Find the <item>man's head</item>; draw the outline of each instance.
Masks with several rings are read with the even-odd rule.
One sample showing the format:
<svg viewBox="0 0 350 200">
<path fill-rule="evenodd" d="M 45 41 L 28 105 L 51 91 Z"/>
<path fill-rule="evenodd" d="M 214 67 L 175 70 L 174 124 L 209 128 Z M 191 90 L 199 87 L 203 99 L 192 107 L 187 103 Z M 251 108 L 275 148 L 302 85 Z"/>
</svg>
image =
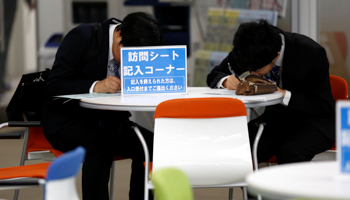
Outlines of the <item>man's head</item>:
<svg viewBox="0 0 350 200">
<path fill-rule="evenodd" d="M 152 46 L 161 45 L 163 42 L 163 40 L 161 28 L 157 20 L 150 14 L 142 12 L 136 12 L 127 15 L 123 20 L 121 24 L 117 26 L 117 27 L 114 33 L 113 40 L 113 45 L 112 49 L 113 55 L 116 61 L 120 64 L 120 47 L 127 47 L 148 46 Z"/>
<path fill-rule="evenodd" d="M 126 47 L 137 46 L 152 46 L 161 45 L 163 41 L 162 33 L 160 26 L 158 22 L 151 14 L 142 12 L 136 12 L 127 15 L 123 20 L 121 24 L 117 27 L 117 31 L 121 31 L 121 35 L 122 39 L 120 43 Z"/>
<path fill-rule="evenodd" d="M 241 24 L 238 29 L 234 37 L 233 42 L 233 47 L 232 54 L 238 65 L 240 67 L 244 70 L 254 72 L 258 72 L 257 76 L 258 75 L 266 74 L 273 66 L 274 62 L 278 59 L 282 43 L 281 38 L 279 35 L 280 31 L 274 27 L 269 24 L 266 20 L 261 20 L 258 22 L 250 22 Z"/>
</svg>

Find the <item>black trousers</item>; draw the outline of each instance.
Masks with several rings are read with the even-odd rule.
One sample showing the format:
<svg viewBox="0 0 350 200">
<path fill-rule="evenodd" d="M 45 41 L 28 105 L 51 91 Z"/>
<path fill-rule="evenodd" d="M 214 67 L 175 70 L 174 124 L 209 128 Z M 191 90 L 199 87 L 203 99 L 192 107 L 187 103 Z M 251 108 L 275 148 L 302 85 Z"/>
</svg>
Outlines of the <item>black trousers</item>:
<svg viewBox="0 0 350 200">
<path fill-rule="evenodd" d="M 334 141 L 328 138 L 313 126 L 306 123 L 296 117 L 289 117 L 284 114 L 270 110 L 265 113 L 256 119 L 249 122 L 248 125 L 251 149 L 253 149 L 253 145 L 258 129 L 257 122 L 265 122 L 266 124 L 259 143 L 257 152 L 258 162 L 265 162 L 273 156 L 275 155 L 279 164 L 288 163 L 307 161 L 311 161 L 315 155 L 331 148 L 334 142 Z"/>
<path fill-rule="evenodd" d="M 113 157 L 115 155 L 126 157 L 132 159 L 132 172 L 130 182 L 130 189 L 129 196 L 130 200 L 139 200 L 144 198 L 144 152 L 141 144 L 136 134 L 132 128 L 128 117 L 122 117 L 118 112 L 89 110 L 84 110 L 84 115 L 77 113 L 63 121 L 55 122 L 52 117 L 60 117 L 60 115 L 67 115 L 66 111 L 56 110 L 51 110 L 48 114 L 47 110 L 43 112 L 43 126 L 46 137 L 53 147 L 58 150 L 65 152 L 73 149 L 79 146 L 83 146 L 86 150 L 86 155 L 83 166 L 82 173 L 82 190 L 84 200 L 109 200 L 108 184 Z M 150 151 L 151 160 L 152 160 L 153 144 L 153 133 L 142 127 L 138 126 L 144 137 Z M 55 131 L 52 125 L 53 123 L 57 127 L 61 127 L 59 131 Z M 60 126 L 60 122 L 65 125 Z"/>
</svg>

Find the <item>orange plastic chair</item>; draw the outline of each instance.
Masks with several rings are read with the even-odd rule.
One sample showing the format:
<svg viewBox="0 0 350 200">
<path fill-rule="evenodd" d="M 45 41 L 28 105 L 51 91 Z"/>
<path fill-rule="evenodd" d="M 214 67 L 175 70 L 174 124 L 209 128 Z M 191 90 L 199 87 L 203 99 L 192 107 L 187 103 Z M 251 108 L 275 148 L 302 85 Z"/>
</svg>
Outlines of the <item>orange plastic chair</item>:
<svg viewBox="0 0 350 200">
<path fill-rule="evenodd" d="M 334 75 L 330 75 L 330 78 L 331 90 L 333 98 L 335 101 L 340 100 L 348 100 L 348 85 L 346 81 L 342 78 L 338 76 Z M 332 148 L 322 153 L 316 155 L 313 160 L 335 160 L 336 155 L 336 143 L 335 141 L 332 147 Z"/>
<path fill-rule="evenodd" d="M 330 78 L 331 90 L 333 98 L 335 101 L 340 100 L 347 100 L 348 98 L 348 85 L 346 81 L 342 78 L 338 76 L 332 75 L 330 75 Z"/>
<path fill-rule="evenodd" d="M 24 159 L 22 160 L 21 158 L 21 161 L 20 166 L 4 168 L 0 169 L 0 180 L 3 180 L 17 178 L 34 178 L 45 179 L 48 166 L 50 164 L 49 162 L 30 165 L 24 165 Z M 25 138 L 28 138 L 28 133 L 30 125 L 31 126 L 40 126 L 40 122 L 34 121 L 36 122 L 7 122 L 0 124 L 0 129 L 4 128 L 5 127 L 27 127 L 26 130 Z M 9 134 L 5 135 L 0 139 L 20 139 L 20 137 L 13 137 Z M 14 199 L 18 199 L 18 190 L 16 190 Z M 22 157 L 26 158 L 25 157 L 25 152 L 23 149 L 22 153 Z M 21 188 L 19 187 L 14 187 L 17 188 Z"/>
<path fill-rule="evenodd" d="M 0 181 L 0 190 L 9 189 L 28 187 L 35 186 L 40 186 L 45 185 L 44 199 L 48 200 L 67 199 L 75 200 L 79 200 L 78 194 L 76 188 L 76 176 L 81 167 L 81 163 L 82 163 L 85 156 L 85 149 L 82 147 L 78 147 L 71 151 L 67 152 L 63 155 L 58 157 L 55 161 L 49 163 L 45 163 L 13 167 L 6 168 L 0 169 L 0 177 L 9 180 L 4 180 Z M 27 180 L 22 178 L 36 178 Z"/>
<path fill-rule="evenodd" d="M 43 163 L 28 165 L 11 167 L 3 168 L 0 169 L 0 190 L 3 189 L 19 189 L 24 187 L 35 186 L 37 186 L 36 181 L 32 182 L 23 182 L 22 180 L 27 180 L 28 178 L 45 179 L 47 170 L 50 164 L 50 162 L 46 162 L 48 163 Z M 6 180 L 10 181 L 14 179 L 19 180 L 20 178 L 22 182 L 15 185 L 8 186 L 8 184 Z"/>
<path fill-rule="evenodd" d="M 330 80 L 331 90 L 333 98 L 335 101 L 340 100 L 348 100 L 348 85 L 346 81 L 342 78 L 338 76 L 332 75 L 330 75 Z M 318 160 L 333 160 L 335 159 L 336 147 L 336 143 L 334 143 L 331 149 L 328 150 L 322 153 L 316 155 L 313 160 L 315 161 Z M 274 163 L 279 163 L 274 155 L 273 157 L 269 159 L 269 160 L 265 162 L 269 164 Z"/>
<path fill-rule="evenodd" d="M 40 121 L 11 121 L 0 124 L 0 129 L 7 127 L 25 127 L 24 139 L 21 158 L 19 166 L 1 170 L 0 179 L 6 179 L 10 177 L 14 178 L 18 177 L 41 178 L 45 178 L 45 174 L 49 163 L 43 163 L 31 165 L 24 165 L 26 160 L 31 159 L 41 159 L 46 161 L 50 161 L 54 160 L 56 156 L 63 154 L 63 153 L 59 151 L 54 149 L 46 139 L 43 132 Z M 20 139 L 20 137 L 3 137 L 0 139 Z M 18 199 L 19 190 L 16 190 L 14 196 L 14 200 Z"/>
<path fill-rule="evenodd" d="M 0 125 L 0 129 L 4 127 L 26 127 L 24 136 L 24 140 L 22 154 L 19 167 L 14 169 L 8 169 L 13 170 L 12 174 L 18 173 L 17 177 L 21 177 L 23 175 L 20 169 L 26 169 L 20 167 L 25 165 L 24 164 L 26 160 L 36 159 L 40 159 L 46 161 L 52 161 L 63 153 L 53 148 L 46 138 L 44 134 L 42 126 L 40 126 L 40 121 L 25 121 L 23 122 L 10 122 Z M 43 164 L 30 165 L 30 168 L 33 169 L 37 168 L 37 170 L 34 170 L 32 176 L 31 174 L 27 175 L 30 177 L 35 175 L 43 178 L 46 171 L 47 163 L 41 163 Z M 114 162 L 111 170 L 110 193 L 110 198 L 113 199 L 113 190 L 114 166 Z M 19 137 L 13 136 L 5 136 L 1 139 L 19 139 Z M 127 158 L 119 156 L 114 156 L 114 161 L 120 160 L 127 159 Z M 18 199 L 18 195 L 19 191 L 15 190 L 14 200 Z M 5 173 L 4 176 L 0 175 L 0 180 L 5 177 Z M 26 170 L 22 171 L 25 172 Z"/>
</svg>

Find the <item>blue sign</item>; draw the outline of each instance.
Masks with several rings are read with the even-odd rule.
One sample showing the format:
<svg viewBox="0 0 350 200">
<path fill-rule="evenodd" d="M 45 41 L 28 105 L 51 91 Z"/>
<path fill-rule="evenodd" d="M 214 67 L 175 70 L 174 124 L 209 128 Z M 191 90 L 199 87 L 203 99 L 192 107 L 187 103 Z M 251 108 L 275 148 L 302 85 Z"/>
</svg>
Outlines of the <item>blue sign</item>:
<svg viewBox="0 0 350 200">
<path fill-rule="evenodd" d="M 143 47 L 125 47 L 121 48 L 121 71 L 122 91 L 122 95 L 151 94 L 159 94 L 170 93 L 174 94 L 187 93 L 187 54 L 185 45 L 180 45 L 178 46 L 165 46 Z"/>
<path fill-rule="evenodd" d="M 345 174 L 350 175 L 350 102 L 344 101 L 338 101 L 337 104 L 337 141 L 336 139 L 337 146 L 338 156 L 337 154 L 337 159 L 339 163 L 340 171 L 341 174 Z"/>
</svg>

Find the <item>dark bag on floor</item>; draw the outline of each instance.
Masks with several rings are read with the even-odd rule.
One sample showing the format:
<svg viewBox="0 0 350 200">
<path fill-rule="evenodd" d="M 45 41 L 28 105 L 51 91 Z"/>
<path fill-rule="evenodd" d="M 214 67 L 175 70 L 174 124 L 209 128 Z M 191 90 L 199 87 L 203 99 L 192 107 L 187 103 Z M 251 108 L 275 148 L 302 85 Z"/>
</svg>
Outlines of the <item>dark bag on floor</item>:
<svg viewBox="0 0 350 200">
<path fill-rule="evenodd" d="M 50 73 L 51 69 L 47 69 L 43 71 L 21 75 L 22 77 L 17 87 L 15 92 L 6 109 L 7 117 L 9 121 L 23 121 L 23 114 L 25 114 L 30 121 L 36 121 L 40 120 L 40 111 L 42 106 L 49 98 L 46 91 L 46 81 Z"/>
<path fill-rule="evenodd" d="M 240 81 L 240 82 L 237 88 L 236 93 L 238 95 L 250 95 L 261 94 L 272 93 L 276 91 L 277 91 L 277 87 L 275 83 L 256 75 L 250 74 Z"/>
</svg>

